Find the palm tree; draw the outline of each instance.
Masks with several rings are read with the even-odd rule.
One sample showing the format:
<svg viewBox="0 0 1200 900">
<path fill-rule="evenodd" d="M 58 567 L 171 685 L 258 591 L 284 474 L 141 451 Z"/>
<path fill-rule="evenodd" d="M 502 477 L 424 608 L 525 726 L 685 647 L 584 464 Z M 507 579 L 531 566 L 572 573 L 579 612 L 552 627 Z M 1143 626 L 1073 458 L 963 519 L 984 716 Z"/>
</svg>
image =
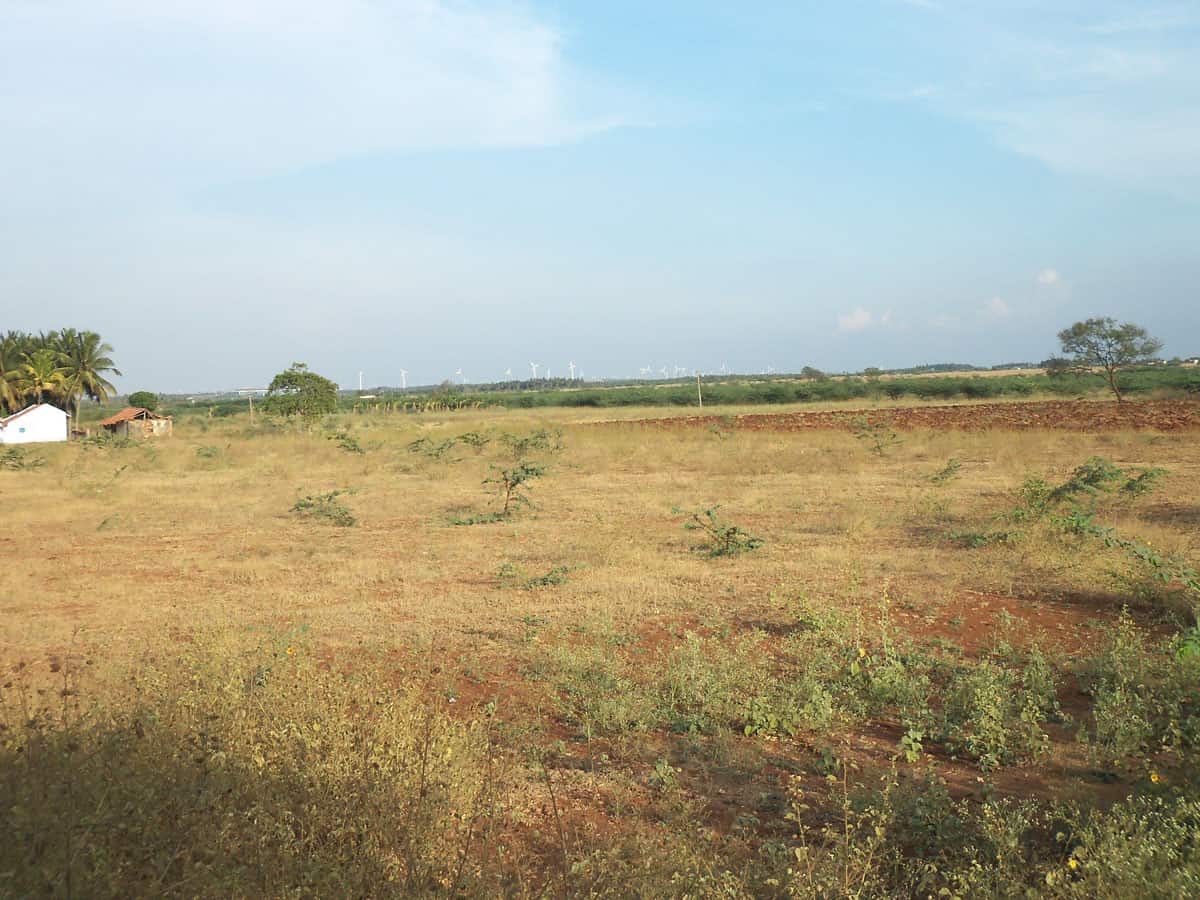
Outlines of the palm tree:
<svg viewBox="0 0 1200 900">
<path fill-rule="evenodd" d="M 62 366 L 66 400 L 71 407 L 74 418 L 77 423 L 83 396 L 97 402 L 104 402 L 117 393 L 116 388 L 104 377 L 104 373 L 121 374 L 109 356 L 113 349 L 108 343 L 102 341 L 97 333 L 90 331 L 77 332 L 73 329 L 61 329 L 54 337 L 54 342 L 63 356 Z"/>
<path fill-rule="evenodd" d="M 26 394 L 32 394 L 36 403 L 41 404 L 46 394 L 55 395 L 65 395 L 65 370 L 63 366 L 64 357 L 59 351 L 50 347 L 42 347 L 24 355 L 24 360 L 19 369 L 19 376 Z"/>
<path fill-rule="evenodd" d="M 19 388 L 20 368 L 24 356 L 28 349 L 27 336 L 20 332 L 10 331 L 0 337 L 0 410 L 13 413 L 22 405 L 23 393 Z"/>
</svg>

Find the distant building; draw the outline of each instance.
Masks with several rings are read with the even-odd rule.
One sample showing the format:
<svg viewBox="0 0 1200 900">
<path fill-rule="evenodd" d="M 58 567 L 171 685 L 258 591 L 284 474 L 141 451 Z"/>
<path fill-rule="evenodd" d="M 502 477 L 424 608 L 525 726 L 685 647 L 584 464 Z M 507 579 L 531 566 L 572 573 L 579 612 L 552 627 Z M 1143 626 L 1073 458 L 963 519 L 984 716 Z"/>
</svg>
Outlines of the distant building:
<svg viewBox="0 0 1200 900">
<path fill-rule="evenodd" d="M 173 428 L 173 417 L 159 415 L 147 409 L 138 407 L 129 407 L 98 423 L 102 427 L 112 434 L 124 437 L 140 438 L 171 436 Z"/>
<path fill-rule="evenodd" d="M 68 437 L 68 428 L 69 414 L 58 408 L 45 403 L 33 405 L 0 420 L 0 444 L 13 444 L 66 441 Z"/>
</svg>

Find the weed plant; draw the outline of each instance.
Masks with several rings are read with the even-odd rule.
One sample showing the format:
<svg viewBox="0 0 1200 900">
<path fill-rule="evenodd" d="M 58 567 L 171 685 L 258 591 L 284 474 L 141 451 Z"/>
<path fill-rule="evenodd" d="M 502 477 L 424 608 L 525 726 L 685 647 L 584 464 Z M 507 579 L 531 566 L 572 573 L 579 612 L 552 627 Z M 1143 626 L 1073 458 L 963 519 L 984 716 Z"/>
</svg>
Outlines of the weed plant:
<svg viewBox="0 0 1200 900">
<path fill-rule="evenodd" d="M 851 422 L 851 430 L 856 439 L 862 441 L 877 457 L 882 457 L 900 445 L 902 441 L 896 432 L 885 422 L 874 422 L 864 415 L 853 418 Z"/>
<path fill-rule="evenodd" d="M 339 501 L 339 497 L 354 493 L 347 489 L 338 489 L 322 494 L 308 495 L 297 500 L 291 511 L 303 517 L 343 527 L 350 527 L 355 525 L 357 521 L 350 509 Z"/>
<path fill-rule="evenodd" d="M 694 511 L 676 507 L 672 509 L 672 514 L 686 516 L 683 527 L 689 531 L 699 532 L 705 539 L 699 544 L 693 546 L 693 550 L 700 551 L 710 558 L 736 556 L 757 549 L 765 543 L 763 539 L 749 534 L 740 527 L 724 521 L 718 515 L 719 505 Z"/>
<path fill-rule="evenodd" d="M 959 476 L 961 468 L 961 461 L 956 457 L 951 457 L 943 468 L 929 477 L 929 481 L 936 485 L 944 485 L 954 480 Z"/>
<path fill-rule="evenodd" d="M 334 434 L 328 435 L 328 438 L 336 443 L 340 449 L 350 453 L 360 455 L 365 454 L 365 450 L 354 434 L 348 431 L 339 431 Z"/>
<path fill-rule="evenodd" d="M 0 451 L 0 470 L 30 470 L 43 467 L 46 463 L 46 458 L 30 455 L 25 448 L 16 446 L 9 446 Z"/>
</svg>

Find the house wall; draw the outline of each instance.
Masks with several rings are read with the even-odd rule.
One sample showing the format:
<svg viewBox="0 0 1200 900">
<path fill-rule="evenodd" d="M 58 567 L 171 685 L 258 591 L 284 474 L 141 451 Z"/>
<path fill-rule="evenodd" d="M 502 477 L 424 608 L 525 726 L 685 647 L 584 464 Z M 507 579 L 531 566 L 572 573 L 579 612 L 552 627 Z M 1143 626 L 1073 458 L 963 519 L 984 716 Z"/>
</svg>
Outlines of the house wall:
<svg viewBox="0 0 1200 900">
<path fill-rule="evenodd" d="M 107 430 L 118 436 L 133 438 L 143 438 L 168 436 L 172 434 L 172 420 L 168 418 L 162 419 L 142 419 L 126 420 L 115 425 L 105 426 Z"/>
<path fill-rule="evenodd" d="M 16 444 L 67 441 L 69 416 L 61 410 L 47 405 L 43 405 L 26 413 L 8 424 L 6 428 L 0 429 L 0 444 Z"/>
</svg>

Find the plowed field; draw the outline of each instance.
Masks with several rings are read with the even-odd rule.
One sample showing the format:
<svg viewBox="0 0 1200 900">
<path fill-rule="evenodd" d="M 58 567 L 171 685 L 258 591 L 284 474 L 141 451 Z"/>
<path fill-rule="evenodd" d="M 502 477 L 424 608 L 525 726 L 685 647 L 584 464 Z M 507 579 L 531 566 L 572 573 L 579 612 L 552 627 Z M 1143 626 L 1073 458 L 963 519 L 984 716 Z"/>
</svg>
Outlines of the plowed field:
<svg viewBox="0 0 1200 900">
<path fill-rule="evenodd" d="M 754 431 L 801 431 L 813 429 L 851 429 L 855 420 L 865 415 L 871 424 L 887 424 L 899 430 L 929 429 L 966 431 L 1052 429 L 1086 432 L 1141 430 L 1172 432 L 1200 429 L 1200 401 L 1155 400 L 1151 401 L 1106 402 L 1086 401 L 1045 401 L 1018 403 L 969 404 L 862 410 L 740 415 L 733 418 L 732 427 Z M 636 420 L 635 424 L 668 428 L 687 427 L 731 427 L 730 417 L 711 415 Z"/>
</svg>

